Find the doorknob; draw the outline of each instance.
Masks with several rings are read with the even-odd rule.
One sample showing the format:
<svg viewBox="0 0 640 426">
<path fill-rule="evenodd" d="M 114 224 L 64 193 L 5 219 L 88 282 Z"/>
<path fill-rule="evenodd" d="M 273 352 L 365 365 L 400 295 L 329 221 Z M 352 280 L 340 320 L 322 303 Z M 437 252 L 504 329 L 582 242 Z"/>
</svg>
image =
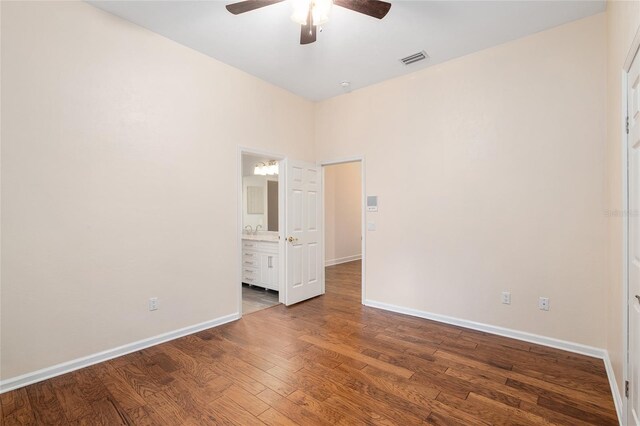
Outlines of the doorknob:
<svg viewBox="0 0 640 426">
<path fill-rule="evenodd" d="M 635 296 L 638 300 L 640 304 L 640 295 L 636 295 Z"/>
<path fill-rule="evenodd" d="M 287 239 L 287 241 L 291 243 L 299 240 L 297 239 L 299 238 L 297 238 L 290 236 Z"/>
</svg>

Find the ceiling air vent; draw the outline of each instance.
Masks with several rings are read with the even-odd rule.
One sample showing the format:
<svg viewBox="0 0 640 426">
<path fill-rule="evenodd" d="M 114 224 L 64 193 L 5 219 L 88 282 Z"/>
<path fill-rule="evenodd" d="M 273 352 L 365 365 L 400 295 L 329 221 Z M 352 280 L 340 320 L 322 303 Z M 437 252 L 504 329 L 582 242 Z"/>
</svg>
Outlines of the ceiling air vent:
<svg viewBox="0 0 640 426">
<path fill-rule="evenodd" d="M 417 53 L 413 54 L 401 59 L 400 61 L 406 65 L 409 65 L 419 61 L 421 61 L 430 57 L 426 54 L 425 50 Z"/>
</svg>

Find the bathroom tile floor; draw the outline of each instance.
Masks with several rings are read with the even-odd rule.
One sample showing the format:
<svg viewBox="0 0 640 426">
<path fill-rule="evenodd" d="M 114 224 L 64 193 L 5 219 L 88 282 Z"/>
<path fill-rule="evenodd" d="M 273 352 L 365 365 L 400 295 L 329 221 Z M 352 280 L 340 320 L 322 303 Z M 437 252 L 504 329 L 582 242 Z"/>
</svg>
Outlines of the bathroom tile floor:
<svg viewBox="0 0 640 426">
<path fill-rule="evenodd" d="M 278 298 L 280 293 L 272 290 L 266 290 L 260 287 L 254 286 L 250 286 L 246 284 L 242 284 L 242 296 L 243 300 L 242 313 L 245 315 L 271 307 L 279 304 Z"/>
</svg>

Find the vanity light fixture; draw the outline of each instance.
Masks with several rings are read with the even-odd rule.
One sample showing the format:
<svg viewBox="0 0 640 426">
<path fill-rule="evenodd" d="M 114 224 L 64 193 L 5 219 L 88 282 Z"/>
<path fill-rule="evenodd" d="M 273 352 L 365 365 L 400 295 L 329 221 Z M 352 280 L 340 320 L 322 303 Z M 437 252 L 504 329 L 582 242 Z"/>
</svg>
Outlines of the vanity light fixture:
<svg viewBox="0 0 640 426">
<path fill-rule="evenodd" d="M 257 163 L 254 168 L 254 175 L 260 175 L 264 176 L 269 175 L 275 175 L 279 174 L 279 167 L 277 161 L 270 161 L 265 164 L 264 162 Z"/>
</svg>

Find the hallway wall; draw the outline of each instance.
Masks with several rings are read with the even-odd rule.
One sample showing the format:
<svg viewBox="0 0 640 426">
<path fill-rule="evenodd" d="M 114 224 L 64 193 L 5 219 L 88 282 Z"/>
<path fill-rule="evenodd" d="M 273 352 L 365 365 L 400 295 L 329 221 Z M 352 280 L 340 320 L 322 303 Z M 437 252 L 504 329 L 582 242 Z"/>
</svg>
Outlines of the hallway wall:
<svg viewBox="0 0 640 426">
<path fill-rule="evenodd" d="M 326 166 L 324 168 L 325 236 L 325 266 L 333 265 L 359 259 L 362 255 L 361 227 L 362 207 L 361 162 L 348 163 Z"/>
</svg>

